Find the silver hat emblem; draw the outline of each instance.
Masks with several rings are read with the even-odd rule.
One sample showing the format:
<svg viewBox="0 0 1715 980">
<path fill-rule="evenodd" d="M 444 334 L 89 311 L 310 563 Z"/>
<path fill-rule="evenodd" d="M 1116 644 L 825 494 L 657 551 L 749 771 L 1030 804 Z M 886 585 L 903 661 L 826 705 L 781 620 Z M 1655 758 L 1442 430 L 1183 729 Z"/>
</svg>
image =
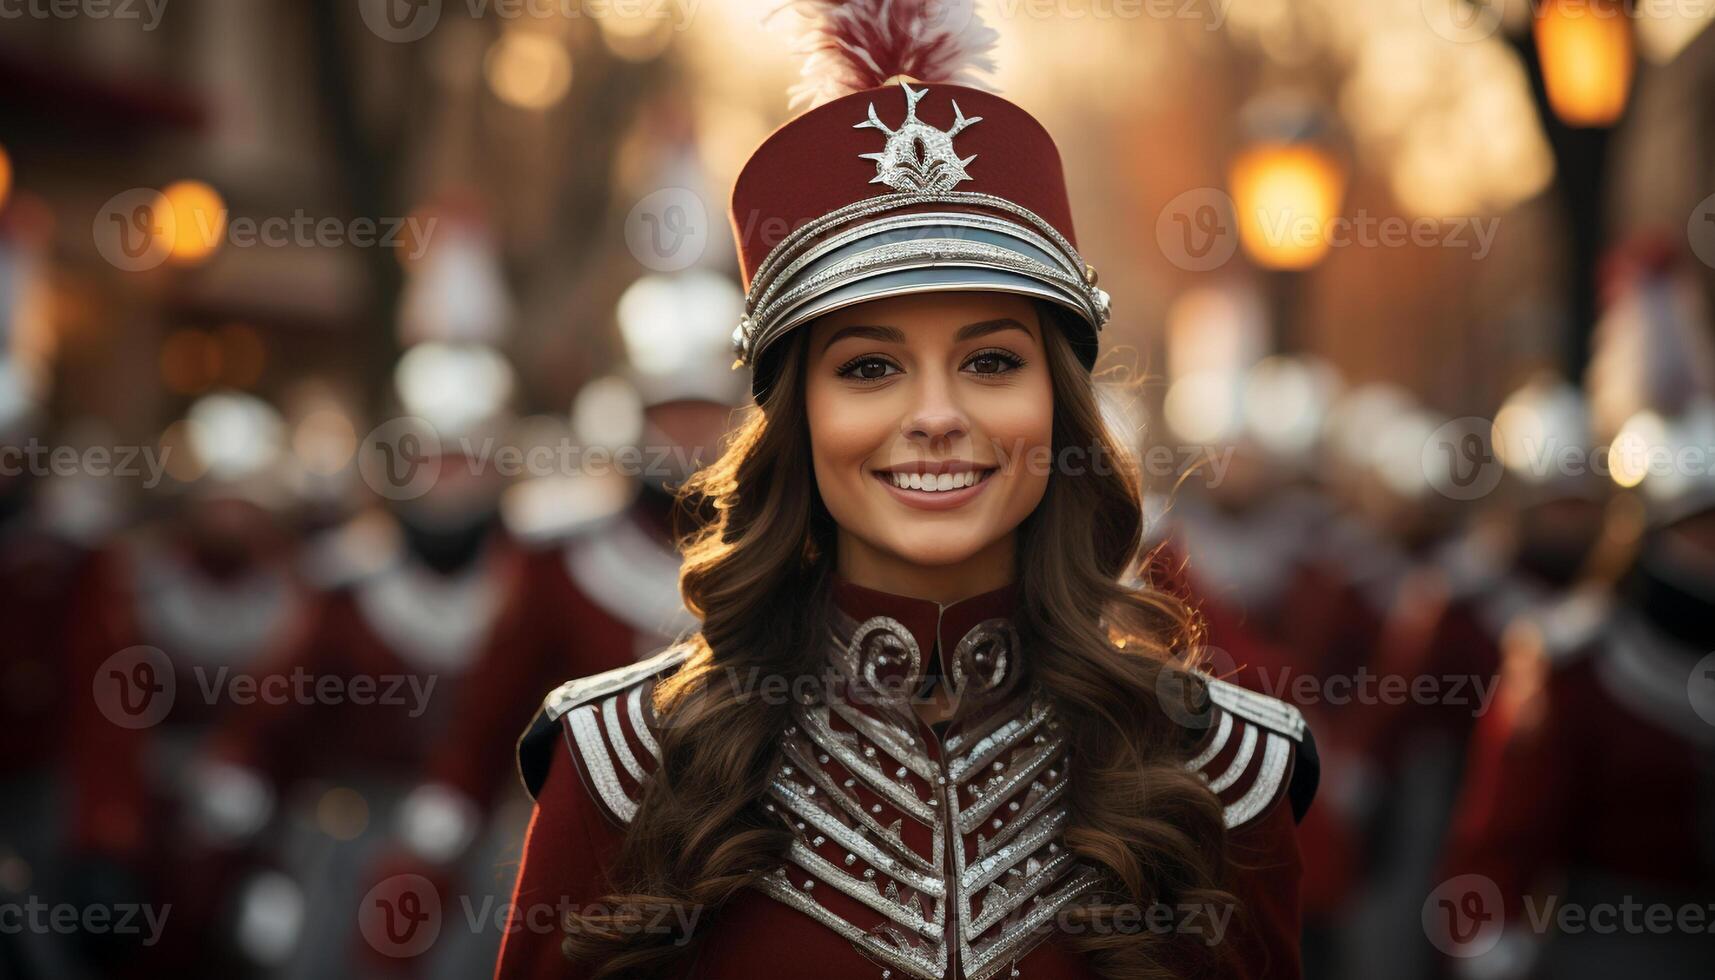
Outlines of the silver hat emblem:
<svg viewBox="0 0 1715 980">
<path fill-rule="evenodd" d="M 876 160 L 877 172 L 871 183 L 883 183 L 896 191 L 929 194 L 941 193 L 950 190 L 959 182 L 971 179 L 965 168 L 975 159 L 976 154 L 960 158 L 954 150 L 952 138 L 983 117 L 965 117 L 954 99 L 955 123 L 944 132 L 916 118 L 915 107 L 928 90 L 914 90 L 902 80 L 901 85 L 907 97 L 907 117 L 896 131 L 879 120 L 873 102 L 869 105 L 868 118 L 852 128 L 875 128 L 888 136 L 885 146 L 880 152 L 858 154 L 862 158 Z"/>
</svg>

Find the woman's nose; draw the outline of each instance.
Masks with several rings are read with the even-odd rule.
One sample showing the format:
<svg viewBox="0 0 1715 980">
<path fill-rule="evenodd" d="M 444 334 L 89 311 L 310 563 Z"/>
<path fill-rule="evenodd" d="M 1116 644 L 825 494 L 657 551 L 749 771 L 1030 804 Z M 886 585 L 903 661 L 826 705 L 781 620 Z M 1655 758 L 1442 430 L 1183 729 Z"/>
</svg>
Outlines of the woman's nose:
<svg viewBox="0 0 1715 980">
<path fill-rule="evenodd" d="M 947 384 L 938 380 L 921 385 L 918 399 L 903 421 L 902 432 L 908 438 L 916 440 L 949 440 L 966 436 L 969 431 L 969 423 L 963 411 L 952 398 Z"/>
</svg>

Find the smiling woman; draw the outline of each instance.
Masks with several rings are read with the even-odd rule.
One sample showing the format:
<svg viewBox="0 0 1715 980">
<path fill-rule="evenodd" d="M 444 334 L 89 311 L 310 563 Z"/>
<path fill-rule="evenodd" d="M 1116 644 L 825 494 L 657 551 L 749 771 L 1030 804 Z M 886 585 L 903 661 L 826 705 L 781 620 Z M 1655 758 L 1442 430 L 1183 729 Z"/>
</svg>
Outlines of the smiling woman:
<svg viewBox="0 0 1715 980">
<path fill-rule="evenodd" d="M 1197 628 L 1184 603 L 1148 582 L 1140 477 L 1105 426 L 1090 373 L 1108 302 L 1076 248 L 1056 150 L 1042 127 L 1017 107 L 981 90 L 948 84 L 947 51 L 986 44 L 980 21 L 940 35 L 924 23 L 930 4 L 833 3 L 829 51 L 851 51 L 857 90 L 807 112 L 763 142 L 739 177 L 732 207 L 750 295 L 735 341 L 758 403 L 717 459 L 682 491 L 714 519 L 685 542 L 681 592 L 701 629 L 647 662 L 562 685 L 520 743 L 520 767 L 537 802 L 499 977 L 601 976 L 1034 977 L 1297 977 L 1298 854 L 1295 827 L 1315 788 L 1311 737 L 1294 708 L 1195 672 Z M 523 927 L 541 905 L 568 911 L 550 937 Z M 778 226 L 798 229 L 776 242 L 752 230 Z M 1054 467 L 1071 450 L 1092 466 Z M 911 69 L 922 87 L 889 77 Z"/>
<path fill-rule="evenodd" d="M 1013 530 L 1038 506 L 1047 485 L 1047 472 L 1029 465 L 1051 442 L 1053 400 L 1041 321 L 1033 302 L 1011 294 L 931 292 L 874 300 L 823 316 L 808 331 L 805 397 L 816 486 L 838 529 L 836 567 L 846 579 L 946 602 L 1005 585 L 1013 578 Z"/>
</svg>

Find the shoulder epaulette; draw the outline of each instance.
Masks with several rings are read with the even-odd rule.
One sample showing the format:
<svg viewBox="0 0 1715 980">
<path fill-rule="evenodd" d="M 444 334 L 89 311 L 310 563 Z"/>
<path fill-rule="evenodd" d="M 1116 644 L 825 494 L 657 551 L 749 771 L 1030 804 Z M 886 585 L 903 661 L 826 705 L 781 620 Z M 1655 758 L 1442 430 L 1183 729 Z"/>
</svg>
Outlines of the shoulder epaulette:
<svg viewBox="0 0 1715 980">
<path fill-rule="evenodd" d="M 1536 615 L 1536 624 L 1541 634 L 1543 654 L 1554 664 L 1564 664 L 1577 659 L 1594 648 L 1612 619 L 1613 603 L 1606 594 L 1581 588 Z"/>
<path fill-rule="evenodd" d="M 563 736 L 585 786 L 614 821 L 624 824 L 634 817 L 644 781 L 659 760 L 659 747 L 648 723 L 648 689 L 654 680 L 675 670 L 692 653 L 691 643 L 680 643 L 637 663 L 564 683 L 547 696 L 542 708 L 518 745 L 519 770 L 533 799 L 545 781 L 556 738 Z"/>
<path fill-rule="evenodd" d="M 1315 793 L 1320 770 L 1314 740 L 1301 713 L 1294 706 L 1226 681 L 1210 678 L 1206 680 L 1211 703 L 1208 719 L 1212 730 L 1185 767 L 1200 774 L 1223 804 L 1225 821 L 1229 829 L 1239 828 L 1262 814 L 1284 794 L 1291 803 L 1295 819 L 1301 819 Z"/>
</svg>

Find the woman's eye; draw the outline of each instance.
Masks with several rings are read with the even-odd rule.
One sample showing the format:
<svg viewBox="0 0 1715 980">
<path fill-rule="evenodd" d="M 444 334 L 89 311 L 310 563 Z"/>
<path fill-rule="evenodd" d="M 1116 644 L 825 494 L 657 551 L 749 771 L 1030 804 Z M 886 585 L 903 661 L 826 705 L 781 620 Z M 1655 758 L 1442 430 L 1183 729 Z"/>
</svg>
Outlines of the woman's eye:
<svg viewBox="0 0 1715 980">
<path fill-rule="evenodd" d="M 839 376 L 861 381 L 870 381 L 881 380 L 897 369 L 887 360 L 877 357 L 860 357 L 842 366 L 837 372 Z"/>
<path fill-rule="evenodd" d="M 1001 374 L 1009 372 L 1022 366 L 1023 361 L 1015 355 L 1001 350 L 981 351 L 967 361 L 967 367 L 979 374 Z"/>
</svg>

